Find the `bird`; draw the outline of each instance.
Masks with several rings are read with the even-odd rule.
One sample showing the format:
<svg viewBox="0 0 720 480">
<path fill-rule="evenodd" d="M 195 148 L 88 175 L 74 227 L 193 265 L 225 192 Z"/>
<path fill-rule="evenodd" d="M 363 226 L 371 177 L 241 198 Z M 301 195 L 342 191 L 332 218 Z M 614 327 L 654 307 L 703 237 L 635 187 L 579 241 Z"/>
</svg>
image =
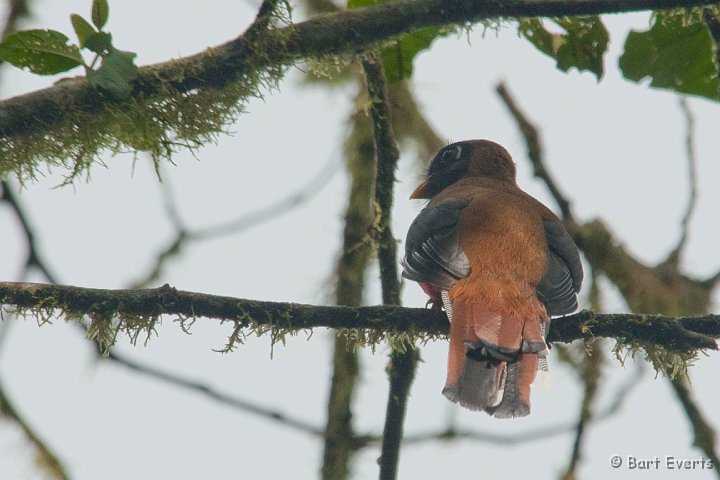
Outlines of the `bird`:
<svg viewBox="0 0 720 480">
<path fill-rule="evenodd" d="M 523 417 L 530 413 L 530 390 L 538 369 L 546 370 L 548 350 L 545 338 L 551 316 L 566 315 L 578 309 L 577 295 L 582 287 L 583 271 L 577 246 L 559 218 L 549 208 L 517 186 L 515 164 L 505 147 L 488 140 L 468 140 L 450 144 L 438 151 L 430 163 L 426 178 L 411 194 L 410 199 L 428 199 L 428 203 L 410 225 L 406 239 L 402 276 L 417 283 L 429 297 L 428 305 L 445 310 L 450 321 L 448 365 L 446 382 L 442 392 L 449 400 L 471 410 L 484 411 L 497 418 Z"/>
</svg>

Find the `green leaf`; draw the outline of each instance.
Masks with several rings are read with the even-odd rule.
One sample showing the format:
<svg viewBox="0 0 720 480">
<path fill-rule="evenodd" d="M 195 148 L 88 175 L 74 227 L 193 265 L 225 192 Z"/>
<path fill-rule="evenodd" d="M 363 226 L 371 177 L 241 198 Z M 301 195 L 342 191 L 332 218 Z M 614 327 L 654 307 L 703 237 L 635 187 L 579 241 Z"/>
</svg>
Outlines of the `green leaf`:
<svg viewBox="0 0 720 480">
<path fill-rule="evenodd" d="M 533 44 L 539 50 L 555 59 L 557 68 L 565 72 L 575 67 L 578 71 L 588 71 L 593 72 L 599 82 L 604 72 L 603 57 L 608 48 L 609 38 L 608 32 L 599 17 L 595 16 L 588 17 L 561 17 L 552 19 L 553 22 L 563 29 L 566 33 L 552 33 L 547 30 L 540 19 L 522 19 L 519 24 L 519 33 Z"/>
<path fill-rule="evenodd" d="M 97 32 L 92 35 L 88 37 L 85 43 L 85 48 L 86 48 L 100 55 L 105 55 L 109 54 L 113 47 L 112 44 L 112 34 L 105 32 Z"/>
<path fill-rule="evenodd" d="M 109 6 L 107 0 L 94 0 L 93 2 L 91 15 L 93 23 L 100 31 L 106 23 L 108 19 L 109 13 Z"/>
<path fill-rule="evenodd" d="M 426 27 L 403 35 L 394 41 L 388 46 L 382 49 L 381 54 L 387 81 L 393 83 L 411 77 L 413 70 L 413 62 L 416 56 L 423 51 L 428 49 L 436 38 L 445 36 L 455 30 L 449 27 Z M 347 9 L 359 8 L 386 1 L 387 0 L 348 0 Z"/>
<path fill-rule="evenodd" d="M 623 74 L 627 79 L 638 82 L 647 77 L 651 78 L 650 86 L 658 88 L 668 89 L 681 93 L 696 95 L 720 101 L 720 83 L 712 38 L 705 23 L 697 20 L 688 21 L 681 15 L 671 15 L 667 16 L 657 15 L 650 30 L 642 32 L 631 31 L 626 40 L 623 54 L 619 61 L 619 66 Z"/>
<path fill-rule="evenodd" d="M 95 28 L 88 22 L 84 18 L 77 14 L 72 14 L 70 18 L 74 30 L 78 38 L 80 47 L 83 48 L 88 37 L 92 36 L 96 32 Z"/>
<path fill-rule="evenodd" d="M 553 34 L 546 30 L 541 20 L 537 19 L 522 19 L 518 25 L 519 33 L 533 44 L 537 49 L 546 54 L 554 57 L 557 50 L 562 43 L 562 35 L 558 34 Z"/>
<path fill-rule="evenodd" d="M 90 84 L 105 91 L 114 98 L 120 100 L 128 97 L 132 91 L 132 82 L 137 76 L 138 69 L 133 60 L 136 54 L 132 52 L 121 51 L 113 48 L 108 55 L 103 56 L 101 67 L 96 70 L 88 70 L 87 77 Z"/>
<path fill-rule="evenodd" d="M 83 60 L 77 46 L 73 44 L 68 44 L 69 38 L 60 32 L 49 30 L 28 30 L 14 33 L 7 36 L 4 42 L 0 44 L 0 58 L 20 68 L 28 68 L 31 72 L 42 75 L 51 75 L 66 71 L 83 64 Z"/>
<path fill-rule="evenodd" d="M 393 83 L 411 77 L 413 70 L 413 62 L 416 56 L 423 51 L 428 49 L 436 38 L 445 36 L 454 30 L 441 27 L 427 27 L 403 35 L 387 47 L 383 48 L 381 55 L 384 66 L 386 76 L 388 83 Z"/>
</svg>

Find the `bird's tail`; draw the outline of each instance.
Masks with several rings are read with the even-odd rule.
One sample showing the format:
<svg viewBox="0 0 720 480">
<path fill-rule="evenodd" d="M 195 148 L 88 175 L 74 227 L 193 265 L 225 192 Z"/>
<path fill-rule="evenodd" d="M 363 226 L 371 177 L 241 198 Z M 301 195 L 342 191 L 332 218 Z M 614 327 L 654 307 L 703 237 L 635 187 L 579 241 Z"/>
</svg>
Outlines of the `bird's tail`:
<svg viewBox="0 0 720 480">
<path fill-rule="evenodd" d="M 479 304 L 452 301 L 445 304 L 451 321 L 448 375 L 443 394 L 452 401 L 472 410 L 483 410 L 499 418 L 525 417 L 530 411 L 530 387 L 538 368 L 538 358 L 544 359 L 547 353 L 546 345 L 540 329 L 540 318 L 528 321 L 493 312 Z"/>
</svg>

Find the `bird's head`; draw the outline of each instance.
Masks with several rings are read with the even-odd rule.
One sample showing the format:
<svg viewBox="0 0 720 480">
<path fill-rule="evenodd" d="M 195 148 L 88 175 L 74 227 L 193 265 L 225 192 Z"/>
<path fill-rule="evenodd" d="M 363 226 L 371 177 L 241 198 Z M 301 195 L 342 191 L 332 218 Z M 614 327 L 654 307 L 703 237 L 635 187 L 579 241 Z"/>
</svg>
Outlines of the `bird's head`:
<svg viewBox="0 0 720 480">
<path fill-rule="evenodd" d="M 505 148 L 498 144 L 487 140 L 469 140 L 451 144 L 440 150 L 433 159 L 429 167 L 426 180 L 411 194 L 410 199 L 429 199 L 464 177 L 486 177 L 515 182 L 516 171 L 514 162 Z"/>
</svg>

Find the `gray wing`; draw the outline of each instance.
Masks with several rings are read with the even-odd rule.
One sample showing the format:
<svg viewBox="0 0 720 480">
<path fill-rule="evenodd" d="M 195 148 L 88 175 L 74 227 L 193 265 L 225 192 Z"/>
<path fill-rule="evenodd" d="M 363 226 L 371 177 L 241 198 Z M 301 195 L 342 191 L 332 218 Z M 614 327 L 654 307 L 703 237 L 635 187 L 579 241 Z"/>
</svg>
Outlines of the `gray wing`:
<svg viewBox="0 0 720 480">
<path fill-rule="evenodd" d="M 568 232 L 558 220 L 550 219 L 544 219 L 545 234 L 549 249 L 547 266 L 545 274 L 536 287 L 539 299 L 544 303 L 549 315 L 564 315 L 572 312 L 578 307 L 577 294 L 580 290 L 583 278 L 583 272 L 578 249 Z"/>
<path fill-rule="evenodd" d="M 458 239 L 457 224 L 461 210 L 470 202 L 466 199 L 450 198 L 430 205 L 423 209 L 410 226 L 406 240 L 403 276 L 411 280 L 432 284 L 442 289 L 450 289 L 456 281 L 467 276 L 471 272 L 468 260 L 461 248 Z"/>
</svg>

